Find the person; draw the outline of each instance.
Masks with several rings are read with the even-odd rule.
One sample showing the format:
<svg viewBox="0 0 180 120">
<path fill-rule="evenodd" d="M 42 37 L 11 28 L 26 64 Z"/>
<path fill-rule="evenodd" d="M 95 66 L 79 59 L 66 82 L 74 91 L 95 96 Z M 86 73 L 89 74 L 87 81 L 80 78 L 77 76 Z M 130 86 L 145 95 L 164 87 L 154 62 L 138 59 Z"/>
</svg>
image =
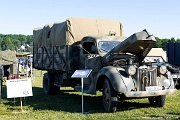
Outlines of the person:
<svg viewBox="0 0 180 120">
<path fill-rule="evenodd" d="M 10 68 L 9 70 L 10 66 L 11 65 L 5 65 L 4 67 L 3 65 L 4 71 L 4 77 L 8 78 L 6 79 L 7 81 L 10 74 Z"/>
<path fill-rule="evenodd" d="M 32 60 L 32 58 L 30 56 L 28 59 L 28 67 L 31 68 Z"/>
<path fill-rule="evenodd" d="M 28 56 L 27 60 L 26 58 L 25 69 L 25 74 L 26 72 L 29 78 L 31 75 L 31 70 L 32 58 Z"/>
</svg>

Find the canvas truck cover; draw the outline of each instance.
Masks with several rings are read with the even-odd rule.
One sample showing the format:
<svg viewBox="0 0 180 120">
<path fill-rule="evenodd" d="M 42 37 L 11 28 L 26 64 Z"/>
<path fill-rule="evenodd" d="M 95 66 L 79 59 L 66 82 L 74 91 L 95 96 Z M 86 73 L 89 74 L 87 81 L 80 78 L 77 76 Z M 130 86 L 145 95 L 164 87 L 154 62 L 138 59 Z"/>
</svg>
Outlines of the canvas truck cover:
<svg viewBox="0 0 180 120">
<path fill-rule="evenodd" d="M 83 37 L 93 35 L 109 35 L 110 32 L 112 32 L 116 33 L 116 36 L 124 36 L 122 24 L 118 21 L 114 20 L 101 19 L 85 18 L 68 18 L 66 21 L 62 22 L 55 23 L 52 25 L 50 24 L 46 25 L 42 28 L 37 28 L 33 30 L 34 47 L 41 47 L 63 45 L 71 45 L 76 42 L 80 41 Z"/>
<path fill-rule="evenodd" d="M 50 40 L 49 35 L 52 25 L 50 24 L 45 25 L 43 28 L 38 28 L 34 29 L 33 33 L 34 45 L 35 46 L 39 47 L 46 46 L 50 46 Z"/>
</svg>

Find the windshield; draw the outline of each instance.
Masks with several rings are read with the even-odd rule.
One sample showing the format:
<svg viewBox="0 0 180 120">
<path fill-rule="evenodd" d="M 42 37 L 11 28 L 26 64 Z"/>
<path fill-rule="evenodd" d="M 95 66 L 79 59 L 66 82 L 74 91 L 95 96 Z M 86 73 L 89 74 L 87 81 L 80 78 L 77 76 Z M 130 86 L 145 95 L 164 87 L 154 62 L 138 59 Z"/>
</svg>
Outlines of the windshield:
<svg viewBox="0 0 180 120">
<path fill-rule="evenodd" d="M 120 42 L 118 41 L 100 41 L 98 44 L 100 52 L 108 52 L 118 45 Z"/>
</svg>

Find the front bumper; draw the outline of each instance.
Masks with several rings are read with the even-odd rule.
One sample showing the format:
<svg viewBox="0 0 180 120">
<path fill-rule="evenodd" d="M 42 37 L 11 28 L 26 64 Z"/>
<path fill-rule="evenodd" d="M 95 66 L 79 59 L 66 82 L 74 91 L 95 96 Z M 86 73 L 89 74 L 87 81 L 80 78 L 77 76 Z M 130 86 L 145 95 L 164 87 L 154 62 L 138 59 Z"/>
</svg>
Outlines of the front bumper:
<svg viewBox="0 0 180 120">
<path fill-rule="evenodd" d="M 127 92 L 123 94 L 127 97 L 134 98 L 149 97 L 156 96 L 165 95 L 172 94 L 176 92 L 176 89 L 168 89 L 164 90 L 152 91 L 137 91 Z"/>
</svg>

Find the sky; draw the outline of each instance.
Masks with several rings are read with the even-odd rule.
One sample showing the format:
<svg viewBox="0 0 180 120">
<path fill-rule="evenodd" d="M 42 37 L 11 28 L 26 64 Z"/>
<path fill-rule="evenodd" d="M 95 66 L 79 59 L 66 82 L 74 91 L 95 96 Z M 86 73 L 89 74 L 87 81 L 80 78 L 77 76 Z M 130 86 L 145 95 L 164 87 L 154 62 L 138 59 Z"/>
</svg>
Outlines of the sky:
<svg viewBox="0 0 180 120">
<path fill-rule="evenodd" d="M 70 17 L 95 18 L 112 19 L 120 21 L 123 24 L 124 32 L 127 37 L 137 32 L 142 31 L 144 28 L 155 36 L 161 38 L 170 38 L 174 37 L 175 39 L 180 38 L 180 0 L 0 0 L 0 34 L 18 34 L 33 35 L 33 29 L 38 27 L 42 27 L 47 24 L 52 23 L 63 21 Z"/>
</svg>

